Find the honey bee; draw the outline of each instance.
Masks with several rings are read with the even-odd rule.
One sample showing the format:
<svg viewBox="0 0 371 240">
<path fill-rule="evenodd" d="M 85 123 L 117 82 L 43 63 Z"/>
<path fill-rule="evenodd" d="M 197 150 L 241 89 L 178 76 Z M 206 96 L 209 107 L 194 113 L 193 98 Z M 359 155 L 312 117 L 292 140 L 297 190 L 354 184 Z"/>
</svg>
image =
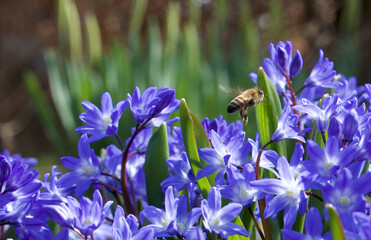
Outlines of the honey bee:
<svg viewBox="0 0 371 240">
<path fill-rule="evenodd" d="M 247 113 L 250 108 L 258 104 L 264 100 L 264 92 L 259 88 L 252 88 L 246 90 L 242 92 L 229 103 L 227 108 L 227 112 L 230 113 L 240 112 L 240 116 L 242 120 L 245 124 L 246 125 L 248 121 L 248 118 Z"/>
</svg>

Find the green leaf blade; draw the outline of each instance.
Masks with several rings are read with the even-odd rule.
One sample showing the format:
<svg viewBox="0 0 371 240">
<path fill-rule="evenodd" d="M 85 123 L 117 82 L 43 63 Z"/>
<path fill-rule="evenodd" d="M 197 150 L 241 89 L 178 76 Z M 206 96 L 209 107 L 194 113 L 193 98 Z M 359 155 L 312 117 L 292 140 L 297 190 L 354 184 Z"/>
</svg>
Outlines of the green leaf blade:
<svg viewBox="0 0 371 240">
<path fill-rule="evenodd" d="M 185 100 L 182 98 L 180 106 L 180 120 L 183 138 L 185 147 L 192 170 L 195 176 L 197 176 L 197 172 L 203 167 L 199 158 L 194 129 L 193 122 L 192 118 Z M 199 187 L 204 198 L 206 199 L 211 186 L 207 178 L 202 178 L 197 180 Z"/>
<path fill-rule="evenodd" d="M 337 212 L 335 207 L 331 204 L 326 204 L 325 206 L 327 209 L 329 216 L 329 223 L 331 231 L 332 237 L 334 239 L 340 240 L 344 240 L 346 239 L 343 227 L 339 216 Z"/>
<path fill-rule="evenodd" d="M 278 124 L 278 120 L 281 115 L 281 103 L 277 92 L 273 84 L 264 71 L 261 66 L 258 71 L 257 86 L 258 87 L 263 90 L 266 99 L 263 102 L 256 106 L 256 117 L 258 129 L 261 139 L 261 144 L 263 145 L 267 143 L 271 138 L 276 129 Z M 277 143 L 272 144 L 267 148 L 271 147 L 270 148 L 277 151 L 280 156 L 286 156 L 286 147 L 285 140 Z"/>
<path fill-rule="evenodd" d="M 166 161 L 169 157 L 169 151 L 167 135 L 167 130 L 166 125 L 164 122 L 160 127 L 154 134 L 151 138 L 148 144 L 145 162 L 144 166 L 146 186 L 148 202 L 148 204 L 159 208 L 163 208 L 164 195 L 161 190 L 161 183 L 168 175 L 168 169 Z"/>
</svg>

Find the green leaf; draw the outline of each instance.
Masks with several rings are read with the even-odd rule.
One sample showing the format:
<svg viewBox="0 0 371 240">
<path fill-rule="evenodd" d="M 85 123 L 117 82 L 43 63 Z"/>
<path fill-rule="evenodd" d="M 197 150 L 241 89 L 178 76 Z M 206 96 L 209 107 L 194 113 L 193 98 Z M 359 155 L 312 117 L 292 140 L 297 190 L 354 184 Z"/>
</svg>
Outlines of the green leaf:
<svg viewBox="0 0 371 240">
<path fill-rule="evenodd" d="M 331 231 L 332 237 L 334 239 L 340 240 L 344 240 L 346 239 L 342 223 L 338 214 L 335 208 L 332 204 L 326 204 L 325 207 L 327 208 L 329 216 L 329 223 Z"/>
<path fill-rule="evenodd" d="M 208 140 L 208 138 L 200 122 L 196 116 L 189 110 L 187 105 L 185 99 L 182 99 L 180 106 L 180 120 L 183 138 L 184 143 L 185 147 L 190 163 L 193 172 L 196 177 L 198 170 L 202 169 L 203 164 L 200 160 L 198 153 L 198 145 L 204 147 L 209 147 L 211 146 Z M 212 179 L 209 180 L 210 176 L 202 178 L 197 181 L 202 194 L 205 199 L 207 198 L 209 190 L 213 184 L 214 184 L 214 176 L 210 175 Z M 247 237 L 235 235 L 228 238 L 230 240 L 241 240 L 250 239 Z M 233 221 L 240 226 L 244 226 L 239 216 Z M 211 186 L 210 182 L 213 183 Z"/>
<path fill-rule="evenodd" d="M 86 32 L 88 47 L 88 52 L 89 60 L 92 65 L 94 65 L 100 61 L 102 56 L 102 48 L 101 35 L 98 22 L 94 14 L 88 13 L 85 17 Z"/>
<path fill-rule="evenodd" d="M 279 117 L 281 116 L 281 103 L 277 92 L 273 84 L 264 71 L 261 66 L 258 70 L 257 87 L 263 90 L 265 95 L 265 99 L 259 104 L 255 107 L 256 111 L 256 115 L 258 130 L 260 134 L 261 140 L 262 145 L 266 144 L 271 138 L 277 127 Z M 281 156 L 286 156 L 286 146 L 285 141 L 282 141 L 269 145 L 268 148 L 278 151 L 276 152 Z"/>
<path fill-rule="evenodd" d="M 31 96 L 33 102 L 36 107 L 37 114 L 41 121 L 45 132 L 50 140 L 53 142 L 55 149 L 58 149 L 62 151 L 66 148 L 65 144 L 65 140 L 62 138 L 62 134 L 58 126 L 56 117 L 51 106 L 50 102 L 45 95 L 39 82 L 37 78 L 33 72 L 28 71 L 23 74 L 24 82 Z"/>
<path fill-rule="evenodd" d="M 159 128 L 153 135 L 150 140 L 147 148 L 146 157 L 144 166 L 146 185 L 148 204 L 159 208 L 163 208 L 164 195 L 161 190 L 161 183 L 168 175 L 168 169 L 166 161 L 169 157 L 169 151 L 167 135 L 167 128 L 164 122 Z"/>
<path fill-rule="evenodd" d="M 185 147 L 192 170 L 195 176 L 197 176 L 197 172 L 203 167 L 201 162 L 199 158 L 194 128 L 194 124 L 187 105 L 185 100 L 182 98 L 180 106 L 180 120 L 183 138 Z M 199 187 L 205 200 L 207 198 L 209 190 L 211 187 L 209 182 L 207 178 L 202 178 L 197 181 Z"/>
</svg>

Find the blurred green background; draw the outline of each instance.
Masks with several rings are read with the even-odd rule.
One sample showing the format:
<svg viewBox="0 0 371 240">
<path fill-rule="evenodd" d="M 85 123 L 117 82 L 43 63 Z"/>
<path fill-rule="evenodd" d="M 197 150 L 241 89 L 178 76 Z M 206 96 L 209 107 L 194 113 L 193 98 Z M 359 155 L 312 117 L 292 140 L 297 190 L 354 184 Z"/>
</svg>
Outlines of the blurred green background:
<svg viewBox="0 0 371 240">
<path fill-rule="evenodd" d="M 305 1 L 271 0 L 260 1 L 256 0 L 186 0 L 176 1 L 154 0 L 109 0 L 105 1 L 93 0 L 33 0 L 3 1 L 0 12 L 0 149 L 7 149 L 12 153 L 19 153 L 26 157 L 34 156 L 40 160 L 39 167 L 40 172 L 49 172 L 51 164 L 58 163 L 61 156 L 76 155 L 76 142 L 80 136 L 73 130 L 81 124 L 77 115 L 83 111 L 80 104 L 81 100 L 88 100 L 100 106 L 100 95 L 109 90 L 115 102 L 125 98 L 138 85 L 142 90 L 150 86 L 169 86 L 177 90 L 177 97 L 186 99 L 189 107 L 200 119 L 217 117 L 221 114 L 229 121 L 238 120 L 239 115 L 226 115 L 226 106 L 233 97 L 220 90 L 219 85 L 231 88 L 247 88 L 255 86 L 248 76 L 249 72 L 256 72 L 264 57 L 269 57 L 268 45 L 272 42 L 291 40 L 295 50 L 300 49 L 304 59 L 303 71 L 294 82 L 294 87 L 298 88 L 318 59 L 318 50 L 323 48 L 326 57 L 335 62 L 335 69 L 349 77 L 355 75 L 360 83 L 370 82 L 371 68 L 367 65 L 371 61 L 370 0 L 309 0 Z M 125 140 L 134 121 L 127 110 L 120 125 L 120 134 Z M 256 129 L 253 116 L 246 128 L 248 137 L 254 137 Z M 98 148 L 104 145 L 97 143 L 93 146 Z"/>
</svg>

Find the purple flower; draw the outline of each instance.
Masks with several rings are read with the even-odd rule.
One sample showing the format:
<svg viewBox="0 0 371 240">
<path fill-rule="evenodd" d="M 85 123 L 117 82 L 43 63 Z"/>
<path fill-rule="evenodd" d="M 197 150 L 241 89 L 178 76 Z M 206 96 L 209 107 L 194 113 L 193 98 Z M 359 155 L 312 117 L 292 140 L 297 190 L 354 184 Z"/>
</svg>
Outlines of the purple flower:
<svg viewBox="0 0 371 240">
<path fill-rule="evenodd" d="M 182 133 L 181 128 L 178 127 L 173 125 L 171 133 L 173 134 L 170 134 L 170 127 L 168 127 L 168 140 L 170 157 L 179 157 L 184 150 L 185 152 L 185 148 Z"/>
<path fill-rule="evenodd" d="M 276 47 L 271 43 L 269 47 L 270 52 L 271 56 L 271 59 L 280 71 L 283 76 L 287 74 L 290 79 L 291 79 L 297 75 L 300 71 L 302 67 L 303 61 L 300 52 L 297 50 L 293 58 L 292 57 L 292 42 L 288 40 L 285 44 L 281 41 L 279 41 L 276 46 Z"/>
<path fill-rule="evenodd" d="M 329 88 L 333 88 L 337 86 L 337 83 L 333 81 L 334 78 L 336 74 L 336 70 L 333 70 L 334 64 L 333 62 L 329 61 L 328 57 L 324 59 L 324 55 L 323 50 L 319 50 L 319 59 L 318 61 L 312 70 L 309 76 L 305 81 L 305 87 L 316 87 Z"/>
<path fill-rule="evenodd" d="M 154 235 L 154 233 L 153 229 L 149 228 L 142 228 L 138 230 L 139 224 L 137 218 L 133 215 L 129 214 L 125 219 L 125 213 L 121 206 L 118 205 L 116 208 L 114 219 L 112 226 L 112 230 L 113 236 L 115 240 L 123 240 L 121 239 L 130 240 L 131 240 L 153 239 Z"/>
<path fill-rule="evenodd" d="M 92 149 L 90 149 L 88 138 L 86 134 L 83 134 L 80 139 L 78 145 L 78 153 L 80 158 L 70 156 L 62 157 L 61 160 L 63 166 L 72 171 L 63 175 L 59 180 L 59 184 L 64 187 L 76 186 L 75 193 L 77 197 L 81 197 L 84 192 L 89 188 L 89 186 L 99 178 L 101 169 L 98 159 Z"/>
<path fill-rule="evenodd" d="M 194 223 L 199 219 L 201 213 L 199 208 L 194 208 L 187 214 L 187 198 L 183 195 L 178 198 L 174 198 L 173 191 L 173 187 L 168 187 L 165 194 L 165 210 L 161 209 L 151 206 L 146 207 L 140 214 L 140 220 L 143 224 L 144 218 L 146 218 L 152 223 L 143 228 L 150 228 L 154 229 L 155 233 L 155 237 L 159 237 L 174 236 L 178 235 L 185 236 Z"/>
<path fill-rule="evenodd" d="M 371 191 L 371 185 L 369 184 L 371 180 L 371 172 L 368 172 L 355 179 L 352 176 L 351 172 L 345 167 L 342 172 L 331 183 L 326 185 L 322 191 L 324 200 L 334 205 L 336 208 L 343 223 L 346 228 L 352 227 L 352 214 L 355 212 L 365 212 L 365 208 L 366 200 L 363 195 Z"/>
<path fill-rule="evenodd" d="M 353 109 L 347 113 L 345 117 L 342 125 L 343 127 L 343 135 L 345 140 L 348 141 L 352 141 L 352 140 L 358 129 L 359 124 L 358 123 L 358 116 L 355 110 Z"/>
<path fill-rule="evenodd" d="M 305 222 L 305 234 L 288 229 L 283 229 L 282 231 L 282 235 L 283 239 L 288 240 L 304 240 L 311 239 L 324 240 L 328 240 L 332 239 L 331 232 L 327 232 L 322 238 L 322 234 L 323 228 L 322 219 L 319 212 L 317 208 L 311 207 L 313 208 L 310 208 L 306 215 Z"/>
<path fill-rule="evenodd" d="M 320 132 L 325 132 L 327 129 L 328 122 L 331 117 L 339 114 L 338 96 L 332 97 L 333 96 L 328 96 L 322 101 L 321 108 L 316 105 L 308 101 L 307 99 L 303 98 L 302 101 L 302 105 L 297 105 L 292 108 L 299 111 L 307 114 L 311 117 L 316 121 L 317 127 Z"/>
<path fill-rule="evenodd" d="M 149 127 L 154 126 L 159 127 L 170 115 L 170 114 L 178 109 L 180 105 L 180 100 L 175 99 L 175 90 L 167 87 L 163 87 L 157 90 L 157 87 L 150 87 L 145 90 L 142 96 L 138 87 L 136 87 L 132 96 L 128 93 L 127 98 L 131 111 L 137 124 L 141 124 L 145 122 L 145 127 Z M 170 124 L 178 120 L 177 119 L 173 119 L 166 125 L 172 125 Z"/>
<path fill-rule="evenodd" d="M 148 228 L 152 228 L 155 233 L 155 237 L 169 237 L 175 235 L 172 233 L 167 232 L 172 229 L 176 221 L 176 216 L 178 205 L 179 199 L 176 199 L 173 194 L 173 187 L 168 187 L 165 194 L 165 210 L 157 208 L 153 206 L 149 206 L 143 209 L 140 213 L 139 217 L 142 224 L 146 217 L 151 224 L 144 227 Z"/>
<path fill-rule="evenodd" d="M 19 161 L 28 166 L 28 168 L 31 168 L 35 166 L 38 162 L 39 161 L 35 158 L 30 157 L 26 158 L 24 158 L 19 154 L 18 153 L 11 155 L 9 151 L 7 150 L 3 150 L 3 151 L 0 155 L 4 155 L 8 160 L 9 163 L 12 163 L 14 161 Z"/>
<path fill-rule="evenodd" d="M 278 121 L 278 125 L 276 130 L 273 134 L 271 138 L 272 142 L 278 142 L 284 139 L 289 138 L 299 140 L 303 142 L 305 142 L 305 140 L 302 136 L 298 135 L 300 134 L 298 126 L 299 117 L 292 110 L 291 106 L 287 103 L 286 102 L 285 108 L 284 108 L 281 116 Z"/>
<path fill-rule="evenodd" d="M 286 78 L 275 65 L 271 58 L 265 58 L 263 61 L 263 68 L 268 77 L 272 82 L 276 89 L 279 95 L 285 92 L 285 90 L 287 82 Z"/>
<path fill-rule="evenodd" d="M 188 235 L 193 227 L 192 227 L 199 219 L 201 215 L 201 208 L 197 207 L 193 208 L 188 212 L 187 203 L 187 198 L 184 194 L 179 197 L 178 209 L 177 207 L 176 223 L 175 227 L 173 230 L 173 232 L 181 235 L 182 236 L 188 237 Z"/>
<path fill-rule="evenodd" d="M 79 118 L 88 125 L 82 126 L 76 128 L 76 132 L 81 133 L 85 133 L 91 135 L 88 142 L 94 142 L 99 140 L 107 136 L 116 135 L 118 130 L 118 124 L 121 117 L 124 111 L 128 107 L 128 103 L 125 99 L 119 102 L 113 108 L 112 99 L 109 93 L 105 91 L 101 98 L 101 111 L 93 104 L 91 102 L 85 101 L 81 103 L 86 112 L 80 114 Z"/>
<path fill-rule="evenodd" d="M 239 120 L 235 122 L 228 125 L 228 121 L 224 120 L 222 115 L 218 116 L 220 117 L 213 119 L 211 122 L 207 117 L 202 121 L 202 125 L 204 128 L 210 139 L 210 132 L 213 130 L 219 135 L 222 140 L 224 144 L 228 144 L 232 138 L 238 135 L 242 132 L 244 132 L 242 122 Z"/>
<path fill-rule="evenodd" d="M 272 194 L 276 195 L 268 204 L 265 210 L 264 215 L 265 218 L 269 218 L 283 209 L 285 209 L 284 214 L 284 229 L 291 229 L 295 221 L 297 215 L 298 209 L 301 216 L 305 213 L 307 201 L 307 197 L 305 193 L 305 187 L 301 176 L 294 176 L 293 173 L 292 168 L 287 161 L 285 157 L 281 157 L 278 161 L 277 166 L 278 174 L 277 179 L 263 179 L 249 182 L 252 186 L 268 194 Z"/>
<path fill-rule="evenodd" d="M 1 185 L 0 194 L 0 223 L 5 224 L 13 224 L 18 225 L 22 222 L 22 217 L 27 215 L 31 207 L 34 203 L 36 201 L 37 195 L 42 184 L 37 179 L 38 172 L 35 170 L 28 170 L 28 166 L 18 159 L 13 159 L 13 162 L 9 162 L 5 155 L 0 155 L 0 187 Z"/>
<path fill-rule="evenodd" d="M 208 199 L 203 199 L 201 203 L 201 207 L 203 219 L 203 223 L 206 230 L 210 232 L 215 232 L 220 235 L 224 238 L 237 234 L 239 235 L 248 236 L 247 230 L 240 226 L 236 224 L 230 222 L 238 216 L 242 209 L 242 205 L 238 203 L 230 203 L 222 208 L 221 205 L 221 195 L 219 189 L 213 186 L 209 191 Z"/>
<path fill-rule="evenodd" d="M 340 74 L 335 77 L 338 78 L 339 76 L 339 79 L 336 86 L 335 93 L 344 101 L 349 100 L 357 96 L 358 95 L 357 80 L 355 77 L 351 77 L 348 79 L 342 74 Z"/>
<path fill-rule="evenodd" d="M 57 166 L 53 165 L 51 170 L 51 174 L 48 173 L 44 174 L 44 180 L 43 185 L 44 191 L 40 192 L 39 198 L 38 199 L 38 203 L 43 205 L 47 205 L 58 204 L 61 202 L 65 202 L 68 195 L 73 194 L 74 190 L 74 186 L 69 186 L 65 187 L 60 185 L 59 183 L 59 179 L 57 178 L 62 174 L 59 172 L 57 172 Z M 49 183 L 48 181 L 49 175 L 50 176 Z"/>
<path fill-rule="evenodd" d="M 182 190 L 190 184 L 190 183 L 195 182 L 195 178 L 191 169 L 187 155 L 184 151 L 182 153 L 180 158 L 170 158 L 167 160 L 167 164 L 169 168 L 169 170 L 173 172 L 161 183 L 162 188 L 167 188 L 170 186 L 174 187 L 177 191 L 181 191 Z"/>
<path fill-rule="evenodd" d="M 270 170 L 271 172 L 273 168 L 276 167 L 277 163 L 277 159 L 279 158 L 278 154 L 273 150 L 270 150 L 264 149 L 261 156 L 259 167 L 261 167 Z M 256 139 L 255 141 L 249 137 L 248 142 L 250 143 L 251 149 L 251 158 L 248 163 L 254 166 L 255 166 L 260 148 L 260 136 L 258 132 L 256 134 Z"/>
<path fill-rule="evenodd" d="M 287 82 L 287 76 L 290 80 L 299 74 L 302 68 L 303 64 L 303 60 L 300 51 L 297 50 L 293 58 L 292 57 L 292 41 L 287 41 L 286 43 L 279 41 L 275 47 L 272 42 L 269 47 L 271 58 L 265 58 L 263 61 L 263 68 L 269 79 L 271 80 L 279 94 L 285 93 L 285 89 Z M 257 73 L 250 73 L 249 75 L 252 80 L 256 83 L 257 79 Z"/>
<path fill-rule="evenodd" d="M 108 201 L 103 207 L 103 201 L 101 196 L 98 190 L 96 190 L 93 195 L 93 201 L 85 197 L 81 198 L 80 203 L 75 198 L 67 197 L 67 203 L 62 203 L 59 205 L 48 205 L 43 207 L 51 219 L 58 224 L 65 228 L 72 228 L 78 230 L 82 235 L 87 236 L 91 235 L 103 222 L 105 218 L 105 214 L 109 207 L 112 203 L 112 201 Z"/>
<path fill-rule="evenodd" d="M 243 169 L 242 174 L 235 166 L 230 166 L 227 171 L 228 175 L 228 179 L 229 185 L 224 185 L 220 187 L 220 192 L 223 198 L 226 198 L 232 200 L 232 202 L 236 202 L 246 206 L 250 205 L 253 201 L 256 201 L 266 196 L 256 188 L 250 185 L 250 181 L 256 180 L 255 171 L 251 164 L 246 164 Z"/>
<path fill-rule="evenodd" d="M 333 136 L 328 139 L 325 146 L 323 150 L 318 144 L 311 140 L 308 140 L 307 149 L 310 160 L 306 160 L 303 164 L 310 173 L 315 175 L 315 182 L 322 185 L 328 180 L 332 178 L 342 169 L 349 164 L 354 157 L 356 152 L 354 147 L 349 146 L 344 149 L 340 149 L 337 137 Z"/>
<path fill-rule="evenodd" d="M 244 142 L 244 133 L 241 133 L 233 138 L 226 146 L 222 141 L 218 134 L 212 129 L 209 135 L 211 143 L 214 148 L 203 148 L 199 150 L 200 159 L 210 163 L 202 169 L 197 172 L 196 178 L 199 179 L 205 177 L 214 173 L 218 172 L 215 178 L 215 183 L 220 184 L 224 182 L 224 176 L 228 165 L 231 164 L 236 166 L 243 165 L 243 161 L 249 153 L 250 149 L 244 145 L 249 144 Z"/>
</svg>

